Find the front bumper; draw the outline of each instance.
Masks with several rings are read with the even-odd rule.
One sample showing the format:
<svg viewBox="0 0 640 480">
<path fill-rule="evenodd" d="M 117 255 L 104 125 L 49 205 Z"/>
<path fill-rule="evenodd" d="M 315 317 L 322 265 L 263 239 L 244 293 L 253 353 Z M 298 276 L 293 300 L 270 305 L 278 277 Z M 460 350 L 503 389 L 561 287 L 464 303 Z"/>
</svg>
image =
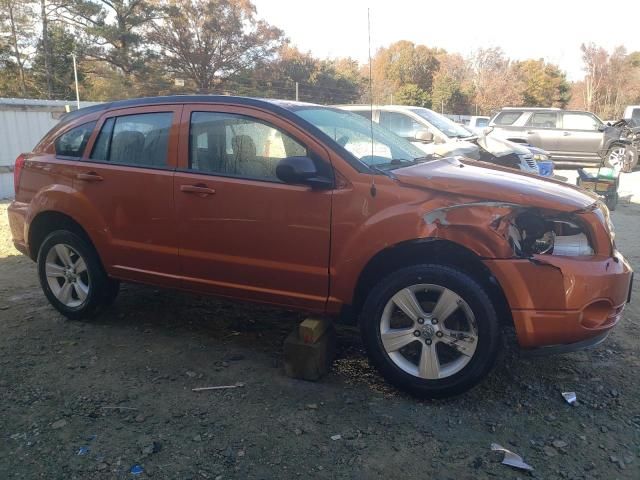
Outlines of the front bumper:
<svg viewBox="0 0 640 480">
<path fill-rule="evenodd" d="M 537 255 L 530 259 L 507 259 L 485 260 L 486 264 L 501 285 L 511 310 L 519 343 L 524 348 L 542 347 L 571 344 L 588 340 L 606 333 L 620 321 L 625 304 L 629 299 L 632 277 L 632 269 L 624 257 L 617 251 L 614 257 L 593 256 L 589 257 L 564 257 L 549 255 Z"/>
</svg>

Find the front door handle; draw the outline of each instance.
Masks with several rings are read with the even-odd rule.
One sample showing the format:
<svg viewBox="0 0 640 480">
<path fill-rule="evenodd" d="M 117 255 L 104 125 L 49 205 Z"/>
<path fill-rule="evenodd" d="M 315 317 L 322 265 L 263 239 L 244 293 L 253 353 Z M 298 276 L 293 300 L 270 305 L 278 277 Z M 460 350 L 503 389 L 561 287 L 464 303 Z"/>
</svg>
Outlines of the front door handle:
<svg viewBox="0 0 640 480">
<path fill-rule="evenodd" d="M 526 134 L 531 135 L 535 134 L 535 132 L 533 131 L 527 131 Z"/>
<path fill-rule="evenodd" d="M 215 194 L 215 190 L 210 188 L 203 184 L 197 184 L 195 185 L 181 185 L 180 190 L 185 193 L 194 193 L 199 194 L 210 195 Z"/>
<path fill-rule="evenodd" d="M 563 132 L 563 136 L 569 136 L 572 134 L 569 132 L 565 132 L 567 131 Z"/>
<path fill-rule="evenodd" d="M 94 172 L 88 172 L 86 173 L 81 173 L 76 175 L 76 179 L 90 182 L 96 182 L 103 181 L 103 177 Z"/>
</svg>

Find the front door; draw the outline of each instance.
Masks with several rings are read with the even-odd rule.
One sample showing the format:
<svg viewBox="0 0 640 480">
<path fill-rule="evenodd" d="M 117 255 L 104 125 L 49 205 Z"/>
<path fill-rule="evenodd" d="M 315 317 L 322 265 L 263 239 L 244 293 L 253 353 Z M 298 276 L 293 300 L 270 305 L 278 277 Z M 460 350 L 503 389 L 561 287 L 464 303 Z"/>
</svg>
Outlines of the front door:
<svg viewBox="0 0 640 480">
<path fill-rule="evenodd" d="M 198 105 L 185 108 L 182 117 L 180 149 L 180 168 L 176 175 L 174 192 L 180 241 L 180 253 L 182 274 L 187 288 L 214 294 L 315 310 L 323 310 L 328 296 L 329 278 L 331 191 L 315 191 L 307 187 L 284 184 L 275 175 L 278 160 L 291 156 L 311 156 L 324 170 L 331 169 L 327 152 L 312 138 L 271 113 L 247 107 Z"/>
<path fill-rule="evenodd" d="M 588 162 L 599 162 L 600 157 L 599 152 L 602 147 L 603 137 L 603 133 L 599 130 L 602 124 L 596 117 L 589 113 L 583 112 L 565 112 L 562 116 L 562 133 L 559 139 L 559 145 L 558 149 L 566 159 L 575 161 Z"/>
<path fill-rule="evenodd" d="M 176 164 L 177 146 L 181 106 L 170 105 L 124 109 L 109 112 L 100 119 L 97 132 L 90 141 L 84 158 L 78 164 L 73 186 L 79 192 L 81 201 L 87 201 L 84 210 L 88 217 L 81 222 L 95 229 L 91 234 L 98 244 L 102 260 L 109 273 L 119 278 L 174 287 L 179 284 L 179 269 L 177 237 L 173 199 L 173 177 Z"/>
</svg>

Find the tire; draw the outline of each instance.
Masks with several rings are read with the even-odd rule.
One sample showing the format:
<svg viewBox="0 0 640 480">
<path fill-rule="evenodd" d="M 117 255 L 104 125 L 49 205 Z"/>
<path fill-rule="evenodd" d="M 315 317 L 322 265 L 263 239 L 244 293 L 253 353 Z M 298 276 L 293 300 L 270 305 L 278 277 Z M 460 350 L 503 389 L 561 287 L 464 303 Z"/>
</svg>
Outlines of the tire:
<svg viewBox="0 0 640 480">
<path fill-rule="evenodd" d="M 120 281 L 108 278 L 107 277 L 107 281 L 103 298 L 103 305 L 106 307 L 112 305 L 115 301 L 119 293 L 120 287 Z"/>
<path fill-rule="evenodd" d="M 53 231 L 46 237 L 40 248 L 37 260 L 39 280 L 45 295 L 53 307 L 68 318 L 74 320 L 90 318 L 96 315 L 105 304 L 110 294 L 113 301 L 117 292 L 117 288 L 113 294 L 113 281 L 108 278 L 102 266 L 99 258 L 93 246 L 86 240 L 74 233 L 65 230 Z"/>
<path fill-rule="evenodd" d="M 447 397 L 463 393 L 475 385 L 489 373 L 495 361 L 500 345 L 500 329 L 495 308 L 485 290 L 469 275 L 452 267 L 432 264 L 426 264 L 400 269 L 380 281 L 369 294 L 364 304 L 360 318 L 361 333 L 370 361 L 388 381 L 397 387 L 419 397 L 438 398 Z M 412 305 L 408 291 L 418 302 L 419 313 Z M 467 321 L 467 329 L 453 326 L 452 321 L 459 325 Z M 413 320 L 405 311 L 419 318 Z M 434 358 L 434 352 L 438 362 L 427 361 Z M 404 309 L 399 308 L 397 303 L 404 304 Z M 403 325 L 392 325 L 398 321 Z"/>
<path fill-rule="evenodd" d="M 626 147 L 622 145 L 614 145 L 608 149 L 606 159 L 606 163 L 609 167 L 613 168 L 619 164 L 621 169 L 624 171 L 625 162 L 626 154 Z"/>
</svg>

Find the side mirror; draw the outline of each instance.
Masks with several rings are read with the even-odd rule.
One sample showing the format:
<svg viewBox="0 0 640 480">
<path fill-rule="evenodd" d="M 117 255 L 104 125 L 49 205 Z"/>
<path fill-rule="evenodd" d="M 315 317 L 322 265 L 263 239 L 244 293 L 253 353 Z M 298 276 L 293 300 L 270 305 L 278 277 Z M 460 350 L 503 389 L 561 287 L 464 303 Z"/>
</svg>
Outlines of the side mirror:
<svg viewBox="0 0 640 480">
<path fill-rule="evenodd" d="M 416 132 L 414 136 L 415 140 L 418 141 L 425 143 L 432 143 L 434 138 L 433 133 L 426 129 L 421 129 Z"/>
<path fill-rule="evenodd" d="M 303 156 L 294 156 L 281 159 L 276 167 L 276 175 L 283 183 L 298 185 L 307 185 L 314 189 L 328 189 L 333 188 L 333 181 L 328 178 L 320 176 L 315 164 L 311 158 Z"/>
<path fill-rule="evenodd" d="M 599 124 L 598 131 L 603 132 L 606 130 L 607 126 L 612 126 L 610 125 L 612 124 L 609 123 L 600 125 Z"/>
</svg>

